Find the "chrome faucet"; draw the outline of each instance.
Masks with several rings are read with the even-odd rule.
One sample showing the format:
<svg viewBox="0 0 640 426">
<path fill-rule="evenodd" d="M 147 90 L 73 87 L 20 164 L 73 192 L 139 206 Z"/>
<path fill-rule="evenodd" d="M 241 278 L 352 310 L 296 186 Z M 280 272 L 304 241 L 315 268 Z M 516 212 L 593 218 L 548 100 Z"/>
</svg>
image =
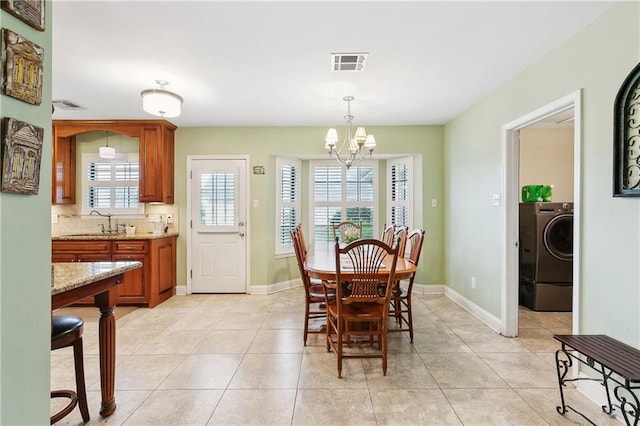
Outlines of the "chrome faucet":
<svg viewBox="0 0 640 426">
<path fill-rule="evenodd" d="M 89 215 L 93 215 L 95 214 L 102 217 L 107 217 L 108 222 L 108 226 L 105 230 L 104 224 L 101 224 L 101 232 L 104 233 L 113 233 L 114 231 L 111 226 L 111 214 L 103 214 L 96 210 L 92 210 L 89 214 Z M 117 233 L 117 227 L 114 232 Z"/>
</svg>

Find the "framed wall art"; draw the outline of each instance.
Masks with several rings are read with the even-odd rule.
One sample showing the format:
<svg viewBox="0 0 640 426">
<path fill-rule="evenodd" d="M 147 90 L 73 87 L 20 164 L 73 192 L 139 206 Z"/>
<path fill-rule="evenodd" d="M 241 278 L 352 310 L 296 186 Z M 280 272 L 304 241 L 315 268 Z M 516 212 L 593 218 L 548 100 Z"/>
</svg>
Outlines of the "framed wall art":
<svg viewBox="0 0 640 426">
<path fill-rule="evenodd" d="M 19 35 L 7 29 L 3 28 L 1 31 L 2 47 L 2 93 L 34 105 L 40 105 L 42 100 L 43 70 L 44 50 L 39 46 Z"/>
<path fill-rule="evenodd" d="M 625 79 L 617 94 L 614 105 L 614 140 L 613 197 L 640 197 L 640 62 Z"/>
<path fill-rule="evenodd" d="M 1 143 L 2 161 L 2 178 L 0 191 L 34 195 L 38 193 L 44 129 L 13 118 L 3 118 L 2 123 L 2 139 Z"/>
<path fill-rule="evenodd" d="M 45 0 L 1 0 L 1 8 L 37 30 L 44 31 L 45 27 Z"/>
</svg>

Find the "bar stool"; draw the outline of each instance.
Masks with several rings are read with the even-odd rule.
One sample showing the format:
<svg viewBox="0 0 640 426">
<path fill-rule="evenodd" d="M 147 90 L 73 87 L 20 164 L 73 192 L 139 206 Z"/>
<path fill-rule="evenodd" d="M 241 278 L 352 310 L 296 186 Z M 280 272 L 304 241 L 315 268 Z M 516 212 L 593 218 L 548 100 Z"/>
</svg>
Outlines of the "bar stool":
<svg viewBox="0 0 640 426">
<path fill-rule="evenodd" d="M 67 398 L 71 401 L 63 408 L 50 417 L 50 424 L 57 423 L 73 411 L 77 404 L 79 405 L 82 418 L 85 423 L 90 419 L 87 401 L 84 373 L 83 358 L 83 350 L 82 337 L 84 321 L 79 317 L 71 315 L 52 316 L 51 350 L 61 349 L 66 347 L 73 346 L 74 356 L 76 387 L 76 391 L 66 390 L 57 390 L 51 391 L 51 398 Z"/>
</svg>

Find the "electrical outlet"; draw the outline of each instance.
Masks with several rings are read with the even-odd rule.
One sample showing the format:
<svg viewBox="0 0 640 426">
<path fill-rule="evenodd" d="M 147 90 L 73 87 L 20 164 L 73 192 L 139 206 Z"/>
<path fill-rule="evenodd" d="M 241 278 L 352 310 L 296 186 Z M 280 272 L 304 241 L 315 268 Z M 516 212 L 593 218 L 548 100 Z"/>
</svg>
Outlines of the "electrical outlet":
<svg viewBox="0 0 640 426">
<path fill-rule="evenodd" d="M 471 287 L 472 289 L 476 289 L 476 279 L 477 278 L 473 277 L 471 279 Z"/>
<path fill-rule="evenodd" d="M 53 224 L 57 224 L 58 222 L 58 214 L 52 213 L 51 216 L 51 223 Z"/>
<path fill-rule="evenodd" d="M 173 214 L 170 213 L 166 215 L 166 223 L 169 224 L 173 224 L 174 220 Z"/>
<path fill-rule="evenodd" d="M 431 207 L 435 207 L 433 208 L 437 207 L 438 203 L 437 199 L 432 199 L 431 202 Z"/>
</svg>

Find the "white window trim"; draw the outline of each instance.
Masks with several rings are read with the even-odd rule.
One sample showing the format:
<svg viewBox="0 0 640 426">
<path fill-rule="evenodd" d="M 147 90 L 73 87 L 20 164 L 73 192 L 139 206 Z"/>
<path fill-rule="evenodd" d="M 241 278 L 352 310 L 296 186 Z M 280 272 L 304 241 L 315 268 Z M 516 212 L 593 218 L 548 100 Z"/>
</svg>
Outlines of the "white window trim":
<svg viewBox="0 0 640 426">
<path fill-rule="evenodd" d="M 107 160 L 101 159 L 97 153 L 88 153 L 82 154 L 81 167 L 81 215 L 85 216 L 89 216 L 91 211 L 95 210 L 103 214 L 108 214 L 117 215 L 121 217 L 129 217 L 136 218 L 144 215 L 145 211 L 145 204 L 140 202 L 137 209 L 93 208 L 88 206 L 88 188 L 89 182 L 87 178 L 87 168 L 89 163 L 94 162 L 111 162 L 116 161 L 139 162 L 139 153 L 117 153 L 115 160 Z"/>
<path fill-rule="evenodd" d="M 345 166 L 341 165 L 334 160 L 309 160 L 309 181 L 308 185 L 309 191 L 309 219 L 310 237 L 311 241 L 315 241 L 315 217 L 314 206 L 340 206 L 344 217 L 346 214 L 346 208 L 355 202 L 316 202 L 314 199 L 314 168 L 320 166 L 341 166 L 344 172 Z M 376 232 L 379 228 L 379 221 L 381 214 L 379 203 L 379 194 L 380 190 L 379 181 L 379 160 L 364 160 L 354 166 L 368 166 L 372 167 L 374 171 L 373 189 L 373 201 L 369 202 L 360 202 L 359 206 L 371 206 L 373 209 L 373 223 L 374 237 L 376 237 Z M 342 178 L 342 193 L 346 195 L 346 180 Z"/>
<path fill-rule="evenodd" d="M 396 206 L 403 206 L 407 207 L 408 217 L 407 225 L 411 231 L 413 228 L 414 216 L 413 207 L 416 194 L 414 189 L 415 187 L 414 183 L 416 176 L 414 165 L 414 160 L 413 156 L 406 156 L 404 157 L 400 157 L 392 158 L 387 161 L 387 202 L 386 223 L 390 225 L 392 222 L 392 208 Z M 401 164 L 403 163 L 408 165 L 408 200 L 404 201 L 393 201 L 391 197 L 392 195 L 392 167 L 397 164 Z"/>
<path fill-rule="evenodd" d="M 298 159 L 285 157 L 276 157 L 275 165 L 276 173 L 275 180 L 276 178 L 275 187 L 276 192 L 275 203 L 275 254 L 276 258 L 283 257 L 292 257 L 295 253 L 293 245 L 283 246 L 280 243 L 280 238 L 282 234 L 281 221 L 280 213 L 282 207 L 292 207 L 297 213 L 297 217 L 301 219 L 302 206 L 301 201 L 302 171 L 302 161 Z M 296 195 L 294 202 L 282 201 L 280 194 L 282 183 L 281 166 L 288 165 L 296 168 L 298 172 L 298 178 L 295 190 Z"/>
</svg>

